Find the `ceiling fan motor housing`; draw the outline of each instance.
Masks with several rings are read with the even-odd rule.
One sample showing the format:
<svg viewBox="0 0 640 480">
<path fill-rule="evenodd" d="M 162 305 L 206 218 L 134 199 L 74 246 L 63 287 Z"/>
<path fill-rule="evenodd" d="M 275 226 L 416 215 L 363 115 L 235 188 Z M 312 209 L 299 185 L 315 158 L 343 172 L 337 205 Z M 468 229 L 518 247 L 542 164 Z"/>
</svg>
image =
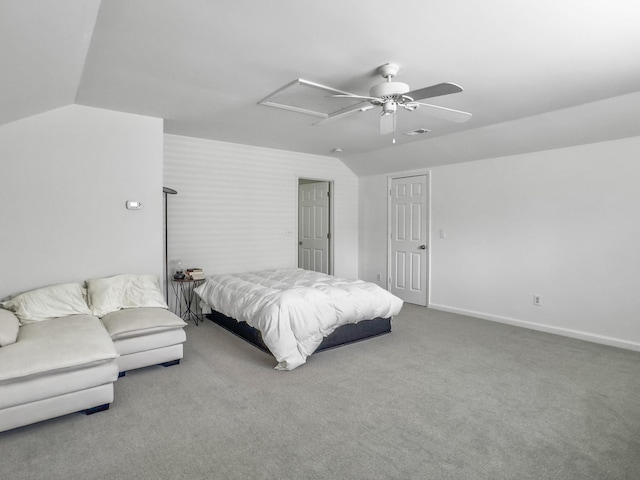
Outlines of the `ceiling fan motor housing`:
<svg viewBox="0 0 640 480">
<path fill-rule="evenodd" d="M 370 96 L 377 98 L 397 98 L 401 96 L 410 91 L 410 87 L 406 84 L 401 82 L 386 82 L 373 86 L 370 90 Z"/>
</svg>

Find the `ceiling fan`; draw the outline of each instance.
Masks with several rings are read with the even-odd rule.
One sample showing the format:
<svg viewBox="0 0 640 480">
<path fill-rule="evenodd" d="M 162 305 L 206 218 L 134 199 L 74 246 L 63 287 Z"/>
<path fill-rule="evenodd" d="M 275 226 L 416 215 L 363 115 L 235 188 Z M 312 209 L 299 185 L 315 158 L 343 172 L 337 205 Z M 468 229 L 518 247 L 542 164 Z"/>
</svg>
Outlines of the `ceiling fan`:
<svg viewBox="0 0 640 480">
<path fill-rule="evenodd" d="M 399 70 L 399 65 L 388 63 L 378 67 L 377 72 L 387 81 L 372 87 L 368 96 L 345 93 L 333 95 L 333 97 L 359 99 L 370 104 L 364 106 L 360 105 L 349 107 L 315 123 L 320 124 L 330 120 L 338 119 L 354 113 L 367 111 L 381 106 L 380 134 L 394 133 L 393 143 L 395 143 L 396 114 L 399 106 L 408 111 L 414 111 L 423 106 L 429 110 L 429 114 L 438 118 L 460 123 L 468 121 L 473 114 L 467 112 L 421 102 L 425 99 L 464 91 L 460 86 L 452 83 L 441 83 L 419 89 L 413 90 L 405 83 L 393 81 Z"/>
</svg>

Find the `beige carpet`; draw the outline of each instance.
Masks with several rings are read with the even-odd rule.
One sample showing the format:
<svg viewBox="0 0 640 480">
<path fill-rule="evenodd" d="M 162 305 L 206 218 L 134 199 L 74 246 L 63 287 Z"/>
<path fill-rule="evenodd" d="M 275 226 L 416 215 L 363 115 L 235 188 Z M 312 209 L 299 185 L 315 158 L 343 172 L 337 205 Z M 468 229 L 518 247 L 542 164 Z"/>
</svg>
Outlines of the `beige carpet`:
<svg viewBox="0 0 640 480">
<path fill-rule="evenodd" d="M 640 479 L 640 353 L 623 350 L 418 307 L 406 304 L 389 335 L 312 356 L 307 364 L 292 372 L 275 372 L 273 358 L 208 321 L 198 326 L 188 325 L 184 363 L 170 368 L 154 367 L 131 372 L 116 382 L 116 399 L 110 410 L 91 416 L 75 414 L 0 434 L 1 478 L 12 479 L 386 479 Z"/>
</svg>

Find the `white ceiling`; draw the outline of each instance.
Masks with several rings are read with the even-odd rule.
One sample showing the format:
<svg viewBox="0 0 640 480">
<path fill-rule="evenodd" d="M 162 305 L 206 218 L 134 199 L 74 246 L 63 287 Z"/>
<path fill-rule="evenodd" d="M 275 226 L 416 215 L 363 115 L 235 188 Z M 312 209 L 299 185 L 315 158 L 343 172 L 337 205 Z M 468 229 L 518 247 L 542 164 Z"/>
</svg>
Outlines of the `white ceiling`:
<svg viewBox="0 0 640 480">
<path fill-rule="evenodd" d="M 375 174 L 640 135 L 640 3 L 636 0 L 486 0 L 479 2 L 468 0 L 324 0 L 315 2 L 299 0 L 0 0 L 0 124 L 73 103 L 164 118 L 167 133 L 331 156 L 335 147 L 344 149 L 339 157 L 359 175 Z M 424 127 L 433 132 L 415 137 L 398 136 L 394 146 L 390 136 L 379 136 L 378 115 L 372 110 L 314 127 L 316 117 L 259 105 L 260 99 L 298 78 L 363 95 L 380 80 L 374 69 L 387 61 L 401 66 L 397 79 L 415 89 L 445 81 L 460 84 L 465 92 L 431 99 L 430 103 L 472 112 L 474 118 L 462 125 L 432 118 L 422 109 L 398 114 L 398 132 Z"/>
</svg>

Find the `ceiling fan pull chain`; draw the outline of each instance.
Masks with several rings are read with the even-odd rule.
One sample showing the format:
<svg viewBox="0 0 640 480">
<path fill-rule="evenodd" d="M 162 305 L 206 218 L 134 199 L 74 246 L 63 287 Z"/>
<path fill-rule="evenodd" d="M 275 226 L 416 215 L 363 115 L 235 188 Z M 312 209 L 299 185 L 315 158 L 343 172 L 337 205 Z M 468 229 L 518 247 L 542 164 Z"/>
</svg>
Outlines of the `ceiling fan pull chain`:
<svg viewBox="0 0 640 480">
<path fill-rule="evenodd" d="M 396 142 L 396 112 L 394 112 L 393 115 L 393 136 L 392 143 L 395 144 Z"/>
</svg>

